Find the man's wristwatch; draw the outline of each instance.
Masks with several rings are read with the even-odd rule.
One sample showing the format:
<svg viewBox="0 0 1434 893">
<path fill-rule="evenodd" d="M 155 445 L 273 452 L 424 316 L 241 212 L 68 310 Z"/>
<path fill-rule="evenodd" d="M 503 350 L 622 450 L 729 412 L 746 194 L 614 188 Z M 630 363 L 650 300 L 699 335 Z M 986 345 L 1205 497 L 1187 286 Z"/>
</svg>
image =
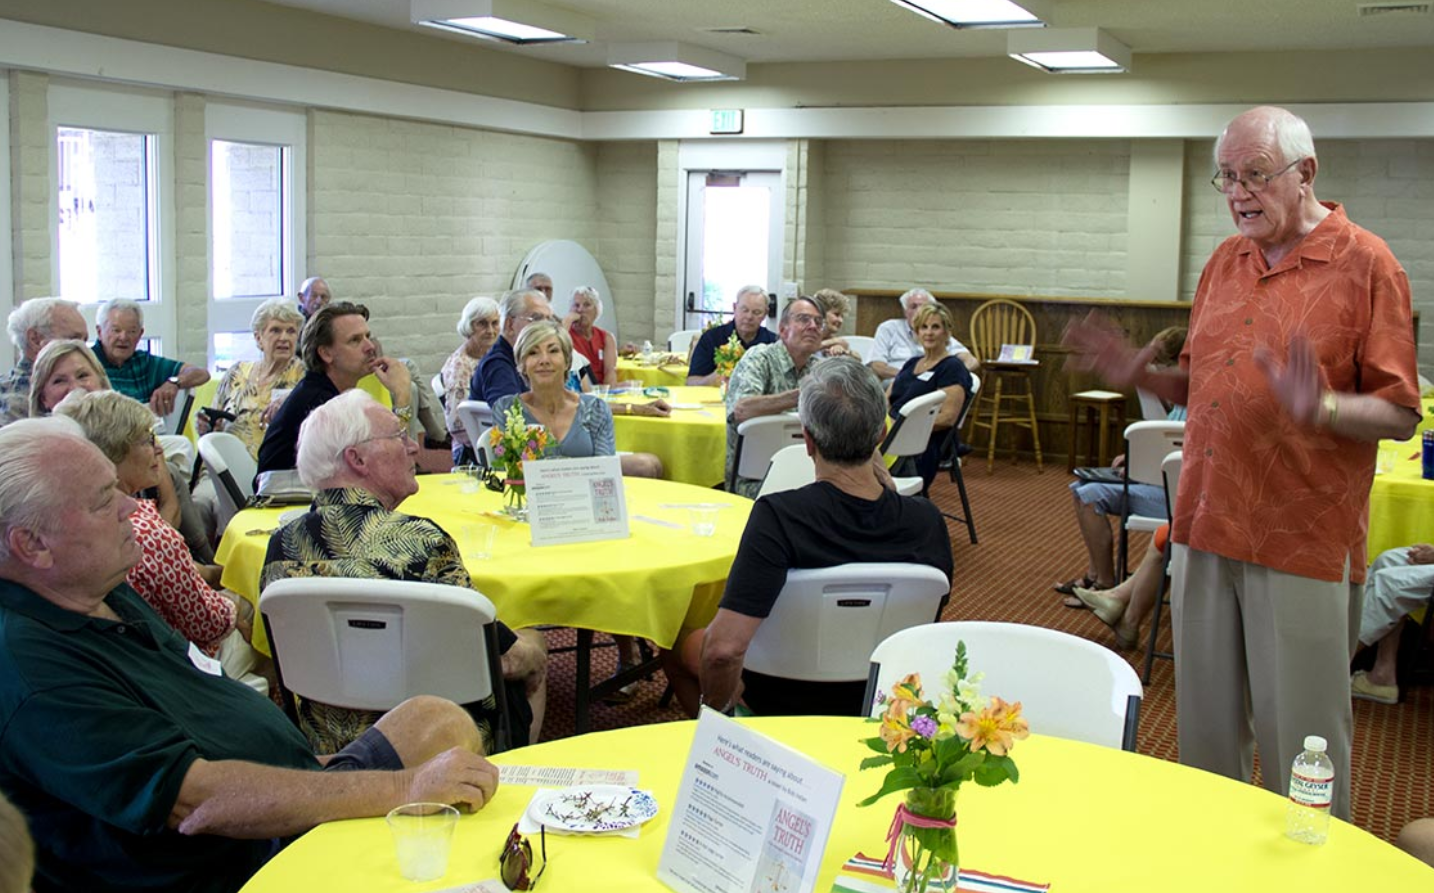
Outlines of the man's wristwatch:
<svg viewBox="0 0 1434 893">
<path fill-rule="evenodd" d="M 180 380 L 178 375 L 174 375 L 167 378 L 166 383 L 174 384 L 177 388 L 182 389 L 182 385 L 180 384 Z"/>
</svg>

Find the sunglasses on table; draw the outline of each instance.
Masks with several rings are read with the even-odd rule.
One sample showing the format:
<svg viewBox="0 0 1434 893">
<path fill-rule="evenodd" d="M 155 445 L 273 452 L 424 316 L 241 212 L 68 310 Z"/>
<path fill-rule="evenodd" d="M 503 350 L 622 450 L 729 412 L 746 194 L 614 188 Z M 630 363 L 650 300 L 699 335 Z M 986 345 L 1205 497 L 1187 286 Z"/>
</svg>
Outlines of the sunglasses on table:
<svg viewBox="0 0 1434 893">
<path fill-rule="evenodd" d="M 517 824 L 515 823 L 499 856 L 500 877 L 504 885 L 511 891 L 530 891 L 536 888 L 537 882 L 546 867 L 546 826 L 540 826 L 540 851 L 542 858 L 542 863 L 534 874 L 530 874 L 534 864 L 532 848 L 530 842 L 519 833 Z"/>
</svg>

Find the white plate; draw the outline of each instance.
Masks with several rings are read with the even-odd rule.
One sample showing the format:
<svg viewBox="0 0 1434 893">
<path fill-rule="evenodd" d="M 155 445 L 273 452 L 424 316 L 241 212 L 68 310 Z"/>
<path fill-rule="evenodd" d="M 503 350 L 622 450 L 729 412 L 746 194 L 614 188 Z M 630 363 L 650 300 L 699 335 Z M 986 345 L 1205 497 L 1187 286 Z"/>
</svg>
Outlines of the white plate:
<svg viewBox="0 0 1434 893">
<path fill-rule="evenodd" d="M 669 405 L 671 409 L 678 410 L 698 410 L 702 409 L 703 404 L 694 402 L 671 402 Z"/>
<path fill-rule="evenodd" d="M 281 526 L 289 523 L 301 517 L 309 512 L 309 508 L 298 508 L 285 511 L 279 516 L 279 523 Z"/>
<path fill-rule="evenodd" d="M 574 833 L 595 834 L 622 830 L 644 823 L 657 815 L 658 805 L 648 792 L 620 785 L 579 785 L 565 788 L 538 792 L 530 802 L 527 812 L 530 820 L 554 829 Z"/>
</svg>

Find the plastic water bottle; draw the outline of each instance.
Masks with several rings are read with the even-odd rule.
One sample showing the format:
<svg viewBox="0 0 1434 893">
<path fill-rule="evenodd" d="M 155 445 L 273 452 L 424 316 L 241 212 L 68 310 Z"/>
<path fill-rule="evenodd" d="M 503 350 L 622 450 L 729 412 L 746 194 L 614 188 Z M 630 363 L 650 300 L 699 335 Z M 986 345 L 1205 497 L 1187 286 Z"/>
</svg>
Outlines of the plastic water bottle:
<svg viewBox="0 0 1434 893">
<path fill-rule="evenodd" d="M 650 356 L 653 352 L 653 346 L 651 340 L 645 340 L 642 344 L 640 354 L 645 358 Z"/>
<path fill-rule="evenodd" d="M 1334 765 L 1326 754 L 1327 742 L 1323 737 L 1311 735 L 1304 739 L 1304 751 L 1293 761 L 1290 782 L 1286 835 L 1294 840 L 1313 845 L 1323 845 L 1327 840 L 1334 781 Z"/>
<path fill-rule="evenodd" d="M 1423 433 L 1422 444 L 1422 477 L 1427 480 L 1434 480 L 1434 430 L 1427 430 Z"/>
</svg>

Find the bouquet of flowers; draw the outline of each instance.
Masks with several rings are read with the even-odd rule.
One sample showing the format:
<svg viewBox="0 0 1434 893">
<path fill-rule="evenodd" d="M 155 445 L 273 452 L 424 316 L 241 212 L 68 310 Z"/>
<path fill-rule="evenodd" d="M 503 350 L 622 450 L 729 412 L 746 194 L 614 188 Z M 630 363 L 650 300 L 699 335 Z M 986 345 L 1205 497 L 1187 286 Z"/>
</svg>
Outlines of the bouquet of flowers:
<svg viewBox="0 0 1434 893">
<path fill-rule="evenodd" d="M 984 673 L 969 675 L 964 641 L 958 643 L 952 668 L 946 673 L 941 690 L 930 699 L 924 694 L 919 674 L 910 674 L 893 686 L 890 698 L 879 694 L 877 704 L 885 706 L 878 735 L 864 741 L 877 755 L 862 760 L 860 769 L 891 766 L 879 791 L 858 804 L 864 807 L 891 793 L 907 790 L 906 803 L 897 807 L 890 834 L 886 866 L 893 869 L 902 891 L 925 891 L 929 885 L 936 889 L 954 889 L 959 860 L 955 831 L 955 793 L 964 782 L 972 780 L 986 787 L 1020 779 L 1017 768 L 1009 753 L 1016 741 L 1029 736 L 1029 725 L 1021 713 L 1021 704 L 981 695 L 980 686 Z M 896 861 L 897 848 L 901 848 L 901 862 Z"/>
<path fill-rule="evenodd" d="M 745 353 L 745 349 L 734 332 L 725 344 L 718 347 L 714 352 L 714 360 L 716 371 L 723 382 L 727 381 L 730 377 L 738 362 Z"/>
<path fill-rule="evenodd" d="M 527 425 L 519 400 L 514 399 L 504 417 L 501 425 L 495 425 L 490 432 L 490 443 L 495 462 L 504 472 L 504 486 L 509 498 L 509 505 L 521 508 L 526 491 L 523 470 L 524 461 L 543 458 L 551 441 L 551 436 L 543 425 Z"/>
</svg>

